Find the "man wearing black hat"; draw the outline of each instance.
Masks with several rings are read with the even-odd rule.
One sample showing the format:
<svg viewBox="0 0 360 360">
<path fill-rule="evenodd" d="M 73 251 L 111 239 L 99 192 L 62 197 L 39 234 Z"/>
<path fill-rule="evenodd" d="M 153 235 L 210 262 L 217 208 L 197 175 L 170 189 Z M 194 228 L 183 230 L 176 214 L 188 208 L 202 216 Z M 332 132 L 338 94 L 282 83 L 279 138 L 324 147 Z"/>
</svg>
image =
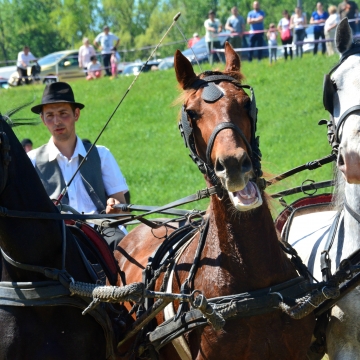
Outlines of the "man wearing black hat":
<svg viewBox="0 0 360 360">
<path fill-rule="evenodd" d="M 51 199 L 56 199 L 74 174 L 80 162 L 85 156 L 91 144 L 84 144 L 76 134 L 75 126 L 80 116 L 80 112 L 84 105 L 75 101 L 73 92 L 69 84 L 62 82 L 56 82 L 46 86 L 41 103 L 31 108 L 32 112 L 39 114 L 44 124 L 48 129 L 52 136 L 47 144 L 29 152 L 28 155 L 37 171 L 46 190 Z M 106 213 L 115 213 L 120 211 L 112 208 L 115 203 L 125 203 L 124 194 L 128 189 L 126 182 L 113 156 L 108 149 L 103 146 L 96 146 L 92 150 L 72 182 L 69 186 L 67 193 L 62 200 L 63 204 L 68 204 L 76 210 L 87 214 L 98 213 L 106 209 Z"/>
</svg>

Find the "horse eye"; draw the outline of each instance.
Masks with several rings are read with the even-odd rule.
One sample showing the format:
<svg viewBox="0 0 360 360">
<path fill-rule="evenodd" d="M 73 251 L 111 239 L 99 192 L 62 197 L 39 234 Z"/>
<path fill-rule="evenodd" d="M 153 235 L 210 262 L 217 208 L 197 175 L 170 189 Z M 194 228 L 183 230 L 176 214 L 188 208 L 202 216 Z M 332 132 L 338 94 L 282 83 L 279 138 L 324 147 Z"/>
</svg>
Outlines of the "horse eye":
<svg viewBox="0 0 360 360">
<path fill-rule="evenodd" d="M 195 111 L 191 110 L 186 110 L 186 111 L 188 115 L 192 120 L 196 120 L 198 117 L 197 113 Z"/>
<path fill-rule="evenodd" d="M 336 80 L 331 80 L 333 86 L 335 91 L 337 91 L 338 90 L 337 85 L 335 81 Z"/>
</svg>

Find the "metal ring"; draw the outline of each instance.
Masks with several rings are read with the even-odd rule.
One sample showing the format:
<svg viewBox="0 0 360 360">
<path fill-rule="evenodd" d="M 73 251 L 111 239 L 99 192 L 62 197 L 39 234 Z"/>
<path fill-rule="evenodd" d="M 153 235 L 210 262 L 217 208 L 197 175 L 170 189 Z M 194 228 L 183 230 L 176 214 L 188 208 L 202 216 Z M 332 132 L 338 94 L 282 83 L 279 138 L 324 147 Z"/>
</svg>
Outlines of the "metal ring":
<svg viewBox="0 0 360 360">
<path fill-rule="evenodd" d="M 332 297 L 328 297 L 324 292 L 324 290 L 326 287 L 325 285 L 321 290 L 323 295 L 326 299 L 330 299 Z"/>
<path fill-rule="evenodd" d="M 302 182 L 301 189 L 301 191 L 305 194 L 309 196 L 315 195 L 317 191 L 317 188 L 313 189 L 313 193 L 310 193 L 304 190 L 303 191 L 303 186 L 307 185 L 306 182 L 310 182 L 308 183 L 313 184 L 315 183 L 315 181 L 310 179 L 306 179 L 306 180 Z"/>
<path fill-rule="evenodd" d="M 166 231 L 165 235 L 161 237 L 156 236 L 153 231 L 156 229 L 152 228 L 151 227 L 151 232 L 154 237 L 158 239 L 160 239 L 167 238 L 168 234 L 168 227 L 164 225 L 158 228 L 165 227 Z"/>
<path fill-rule="evenodd" d="M 190 226 L 195 229 L 199 229 L 204 225 L 205 221 L 204 222 L 204 217 L 199 210 L 195 210 L 195 209 L 189 213 L 185 215 Z M 199 217 L 201 218 L 201 222 L 199 225 L 195 225 L 192 219 L 197 218 L 195 217 Z"/>
<path fill-rule="evenodd" d="M 195 300 L 195 295 L 197 294 L 196 298 L 198 296 L 203 296 L 202 292 L 199 290 L 195 289 L 191 294 L 190 297 L 190 301 L 191 305 L 195 308 L 196 308 L 198 307 L 194 304 Z"/>
<path fill-rule="evenodd" d="M 269 291 L 269 295 L 274 294 L 278 295 L 281 300 L 281 302 L 284 302 L 283 297 L 281 294 L 282 293 L 276 292 L 272 292 L 270 293 Z"/>
<path fill-rule="evenodd" d="M 312 306 L 315 308 L 318 307 L 316 306 L 313 304 L 312 304 L 310 300 L 306 301 Z"/>
</svg>

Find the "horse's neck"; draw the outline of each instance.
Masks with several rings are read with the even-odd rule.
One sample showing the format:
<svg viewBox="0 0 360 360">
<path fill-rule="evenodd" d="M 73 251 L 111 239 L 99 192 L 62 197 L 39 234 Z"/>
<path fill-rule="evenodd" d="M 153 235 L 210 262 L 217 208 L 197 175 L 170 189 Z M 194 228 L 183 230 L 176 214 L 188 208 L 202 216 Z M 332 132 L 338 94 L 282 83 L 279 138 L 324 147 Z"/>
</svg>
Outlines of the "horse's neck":
<svg viewBox="0 0 360 360">
<path fill-rule="evenodd" d="M 6 253 L 16 261 L 38 265 L 51 266 L 60 264 L 57 254 L 61 254 L 62 234 L 60 221 L 35 219 L 25 219 L 9 217 L 0 217 L 0 246 Z M 6 187 L 0 195 L 0 206 L 12 210 L 23 211 L 25 214 L 31 212 L 40 212 L 55 213 L 57 211 L 46 193 L 44 188 L 35 170 L 23 149 L 12 132 L 8 129 L 7 133 L 10 140 L 10 152 L 11 160 L 8 167 L 8 177 Z"/>
<path fill-rule="evenodd" d="M 347 254 L 342 254 L 345 256 L 360 248 L 360 223 L 355 219 L 345 210 L 344 215 L 344 231 L 345 237 L 344 242 L 344 246 L 346 249 Z M 355 185 L 346 183 L 345 188 L 345 193 L 346 199 L 349 205 L 360 215 L 360 185 Z"/>
<path fill-rule="evenodd" d="M 210 220 L 209 233 L 207 237 L 207 244 L 205 248 L 209 257 L 215 257 L 219 263 L 220 268 L 224 269 L 231 274 L 236 274 L 237 279 L 243 275 L 240 287 L 247 290 L 264 287 L 289 279 L 294 273 L 293 268 L 280 249 L 277 236 L 271 215 L 266 202 L 260 207 L 248 213 L 236 213 L 231 207 L 229 202 L 223 202 L 216 199 L 212 199 L 210 205 Z"/>
</svg>

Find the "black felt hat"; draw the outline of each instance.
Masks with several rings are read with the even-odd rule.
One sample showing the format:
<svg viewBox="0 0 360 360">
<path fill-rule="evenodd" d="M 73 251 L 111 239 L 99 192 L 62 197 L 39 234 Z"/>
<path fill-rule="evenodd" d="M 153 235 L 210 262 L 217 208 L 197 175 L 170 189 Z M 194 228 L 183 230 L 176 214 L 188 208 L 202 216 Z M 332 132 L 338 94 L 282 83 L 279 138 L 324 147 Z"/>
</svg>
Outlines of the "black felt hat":
<svg viewBox="0 0 360 360">
<path fill-rule="evenodd" d="M 41 104 L 35 106 L 31 108 L 31 111 L 37 114 L 41 114 L 43 105 L 49 104 L 60 103 L 68 103 L 75 104 L 77 108 L 82 109 L 84 108 L 84 105 L 75 101 L 74 95 L 72 89 L 68 83 L 62 82 L 56 82 L 50 84 L 46 86 L 43 94 Z"/>
</svg>

